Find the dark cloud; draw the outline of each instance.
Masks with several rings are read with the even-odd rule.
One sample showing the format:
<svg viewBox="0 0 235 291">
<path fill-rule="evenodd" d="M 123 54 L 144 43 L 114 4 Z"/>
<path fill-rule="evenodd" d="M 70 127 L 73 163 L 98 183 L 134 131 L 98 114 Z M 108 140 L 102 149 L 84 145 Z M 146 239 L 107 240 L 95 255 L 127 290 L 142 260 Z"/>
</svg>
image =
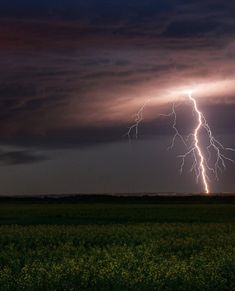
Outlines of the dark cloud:
<svg viewBox="0 0 235 291">
<path fill-rule="evenodd" d="M 11 167 L 8 174 L 7 167 L 1 169 L 6 190 L 29 192 L 53 189 L 58 192 L 76 191 L 80 189 L 87 191 L 88 184 L 94 186 L 95 191 L 106 189 L 127 189 L 136 191 L 143 189 L 181 190 L 191 189 L 192 180 L 185 189 L 185 175 L 180 182 L 175 174 L 178 170 L 175 165 L 168 177 L 175 153 L 170 154 L 167 163 L 163 151 L 171 140 L 173 132 L 171 119 L 162 117 L 159 113 L 170 113 L 172 102 L 177 101 L 178 123 L 182 134 L 188 134 L 195 124 L 191 109 L 184 97 L 186 88 L 196 88 L 195 97 L 215 135 L 222 138 L 227 135 L 228 145 L 234 145 L 235 103 L 235 42 L 234 38 L 235 26 L 235 1 L 213 0 L 172 0 L 121 0 L 117 1 L 99 0 L 51 0 L 2 0 L 0 12 L 0 141 L 2 149 L 0 153 L 0 165 L 23 165 L 15 170 Z M 139 127 L 139 149 L 136 155 L 129 151 L 126 132 L 135 119 L 135 114 L 148 98 L 152 99 L 144 111 L 144 118 Z M 230 170 L 228 188 L 232 189 L 232 170 Z M 177 154 L 182 151 L 181 145 L 176 143 Z M 51 159 L 35 166 L 33 164 L 48 159 L 48 155 Z M 159 164 L 165 167 L 164 175 Z M 117 180 L 123 173 L 123 180 Z M 11 181 L 18 182 L 15 187 Z M 76 188 L 72 187 L 76 181 Z M 222 183 L 221 188 L 227 185 Z M 156 162 L 155 152 L 158 156 Z M 146 172 L 147 167 L 151 173 Z"/>
<path fill-rule="evenodd" d="M 64 1 L 13 1 L 3 1 L 0 14 L 0 40 L 1 60 L 0 75 L 1 79 L 0 88 L 1 123 L 0 128 L 2 142 L 9 141 L 18 143 L 20 141 L 38 144 L 70 145 L 88 144 L 119 139 L 121 134 L 132 121 L 132 117 L 147 97 L 155 97 L 160 100 L 167 90 L 172 90 L 179 85 L 209 82 L 213 83 L 219 80 L 234 79 L 234 46 L 233 35 L 235 26 L 233 4 L 218 0 L 214 1 L 158 1 L 149 0 L 145 1 Z M 215 92 L 213 96 L 208 96 L 206 112 L 210 115 L 212 123 L 221 120 L 218 129 L 225 132 L 233 130 L 231 126 L 234 97 L 230 92 Z M 158 124 L 158 114 L 170 100 L 166 97 L 163 105 L 154 104 L 152 110 L 146 112 L 146 132 L 151 132 L 151 127 L 155 133 L 168 133 L 167 128 Z M 226 101 L 229 105 L 220 110 Z M 219 104 L 212 104 L 212 98 Z"/>
<path fill-rule="evenodd" d="M 47 16 L 69 19 L 89 18 L 103 23 L 104 19 L 110 22 L 122 18 L 132 19 L 137 17 L 148 17 L 155 16 L 158 14 L 172 9 L 172 5 L 171 1 L 165 1 L 161 0 L 156 3 L 154 0 L 147 0 L 144 2 L 139 0 L 133 1 L 127 0 L 112 1 L 102 0 L 98 1 L 94 0 L 80 1 L 54 0 L 49 2 L 45 0 L 37 0 L 32 3 L 31 1 L 27 0 L 18 1 L 14 0 L 8 1 L 4 0 L 2 4 L 1 15 L 15 16 L 20 17 L 49 17 Z M 176 1 L 175 5 L 180 1 Z"/>
<path fill-rule="evenodd" d="M 21 97 L 25 98 L 25 97 L 34 95 L 35 93 L 35 89 L 33 85 L 29 86 L 30 85 L 25 85 L 21 83 L 16 83 L 10 82 L 12 83 L 1 82 L 0 87 L 0 96 L 1 96 L 3 100 L 4 98 L 8 100 L 12 98 Z"/>
<path fill-rule="evenodd" d="M 196 37 L 204 35 L 206 35 L 211 32 L 216 32 L 219 27 L 219 23 L 214 22 L 202 21 L 200 22 L 187 20 L 189 21 L 183 21 L 173 22 L 169 24 L 163 34 L 163 36 L 170 37 Z"/>
<path fill-rule="evenodd" d="M 107 45 L 107 42 L 123 45 L 123 41 L 128 43 L 133 42 L 137 44 L 143 42 L 143 38 L 151 38 L 152 42 L 157 42 L 156 37 L 194 37 L 203 36 L 211 39 L 217 35 L 223 38 L 227 35 L 233 35 L 235 31 L 234 13 L 235 9 L 235 4 L 231 1 L 225 4 L 223 0 L 213 1 L 173 1 L 155 1 L 151 0 L 145 1 L 98 1 L 94 0 L 86 1 L 50 1 L 50 3 L 42 1 L 31 2 L 27 1 L 18 2 L 13 0 L 2 3 L 0 15 L 0 25 L 1 46 L 11 47 L 18 46 L 42 49 L 49 48 L 64 49 L 82 47 L 85 43 L 88 45 Z"/>
<path fill-rule="evenodd" d="M 43 161 L 47 159 L 46 157 L 39 154 L 33 151 L 24 150 L 8 151 L 0 150 L 0 164 L 3 165 L 11 165 L 28 164 L 37 163 Z"/>
</svg>

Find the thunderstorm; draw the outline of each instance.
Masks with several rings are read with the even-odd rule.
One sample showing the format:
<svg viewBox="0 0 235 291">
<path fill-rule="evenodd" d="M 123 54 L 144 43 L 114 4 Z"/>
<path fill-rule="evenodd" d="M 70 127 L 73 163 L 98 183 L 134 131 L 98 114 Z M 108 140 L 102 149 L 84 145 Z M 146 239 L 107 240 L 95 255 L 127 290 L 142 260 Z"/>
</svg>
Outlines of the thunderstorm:
<svg viewBox="0 0 235 291">
<path fill-rule="evenodd" d="M 216 180 L 219 180 L 219 173 L 226 169 L 226 161 L 235 164 L 235 161 L 226 155 L 226 152 L 235 151 L 232 147 L 226 147 L 219 141 L 215 138 L 209 126 L 205 117 L 199 108 L 196 100 L 193 96 L 192 91 L 186 91 L 187 100 L 192 107 L 192 113 L 196 115 L 196 126 L 193 131 L 185 137 L 181 133 L 177 126 L 177 119 L 176 104 L 172 103 L 172 111 L 168 114 L 159 114 L 162 116 L 169 117 L 173 117 L 173 122 L 172 126 L 174 133 L 171 144 L 167 149 L 173 149 L 177 138 L 182 142 L 186 149 L 186 153 L 177 156 L 181 159 L 180 174 L 182 174 L 186 159 L 191 158 L 192 162 L 190 172 L 194 172 L 196 183 L 200 180 L 202 183 L 204 193 L 208 194 L 211 192 L 210 187 L 210 173 L 214 176 Z M 146 106 L 152 99 L 148 99 L 141 107 L 135 115 L 134 123 L 129 127 L 126 134 L 130 141 L 133 136 L 137 139 L 138 138 L 139 126 L 144 117 L 144 110 Z M 205 146 L 201 140 L 201 135 L 202 131 L 206 136 L 208 141 Z M 215 159 L 211 159 L 213 155 Z"/>
</svg>

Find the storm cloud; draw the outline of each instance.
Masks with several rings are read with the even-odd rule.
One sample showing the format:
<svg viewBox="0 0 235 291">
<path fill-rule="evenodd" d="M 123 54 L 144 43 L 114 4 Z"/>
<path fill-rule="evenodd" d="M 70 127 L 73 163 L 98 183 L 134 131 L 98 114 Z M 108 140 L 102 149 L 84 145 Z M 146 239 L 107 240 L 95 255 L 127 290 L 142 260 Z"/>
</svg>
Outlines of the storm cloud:
<svg viewBox="0 0 235 291">
<path fill-rule="evenodd" d="M 144 141 L 155 140 L 157 145 L 172 137 L 171 120 L 164 119 L 160 113 L 170 113 L 172 102 L 180 101 L 178 121 L 183 134 L 187 134 L 191 128 L 194 121 L 187 103 L 183 98 L 185 89 L 194 88 L 200 106 L 216 136 L 228 136 L 228 142 L 234 143 L 235 105 L 235 6 L 234 1 L 211 0 L 199 1 L 137 0 L 101 1 L 93 0 L 81 1 L 63 0 L 55 1 L 5 0 L 1 2 L 0 19 L 0 144 L 4 148 L 0 152 L 0 164 L 6 166 L 43 165 L 60 158 L 53 153 L 59 150 L 65 150 L 68 154 L 75 149 L 87 151 L 96 150 L 128 141 L 126 131 L 133 122 L 136 113 L 147 99 L 152 99 L 144 111 L 144 119 L 139 128 L 139 137 L 142 150 Z"/>
<path fill-rule="evenodd" d="M 25 150 L 14 150 L 8 151 L 4 150 L 0 150 L 0 165 L 13 165 L 28 164 L 35 163 L 46 160 L 46 157 L 39 154 L 33 151 Z"/>
</svg>

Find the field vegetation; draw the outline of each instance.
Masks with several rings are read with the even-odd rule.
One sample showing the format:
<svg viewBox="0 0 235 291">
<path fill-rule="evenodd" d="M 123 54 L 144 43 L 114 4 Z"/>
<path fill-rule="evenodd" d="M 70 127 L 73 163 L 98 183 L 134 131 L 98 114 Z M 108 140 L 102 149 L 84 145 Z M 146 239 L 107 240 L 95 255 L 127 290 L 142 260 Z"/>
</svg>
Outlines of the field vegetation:
<svg viewBox="0 0 235 291">
<path fill-rule="evenodd" d="M 235 204 L 187 204 L 109 203 L 28 203 L 5 203 L 0 203 L 0 290 L 6 291 L 11 290 L 235 290 Z"/>
</svg>

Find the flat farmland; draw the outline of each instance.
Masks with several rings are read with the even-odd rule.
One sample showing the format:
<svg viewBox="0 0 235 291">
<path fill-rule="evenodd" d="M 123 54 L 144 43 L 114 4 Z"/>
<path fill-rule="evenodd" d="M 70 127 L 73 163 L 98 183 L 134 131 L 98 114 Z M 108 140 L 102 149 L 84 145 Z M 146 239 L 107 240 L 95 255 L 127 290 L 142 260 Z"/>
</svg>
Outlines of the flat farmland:
<svg viewBox="0 0 235 291">
<path fill-rule="evenodd" d="M 79 202 L 74 203 L 40 202 L 17 202 L 0 202 L 0 290 L 235 290 L 235 204 L 223 203 L 135 203 L 130 201 L 121 203 Z"/>
</svg>

